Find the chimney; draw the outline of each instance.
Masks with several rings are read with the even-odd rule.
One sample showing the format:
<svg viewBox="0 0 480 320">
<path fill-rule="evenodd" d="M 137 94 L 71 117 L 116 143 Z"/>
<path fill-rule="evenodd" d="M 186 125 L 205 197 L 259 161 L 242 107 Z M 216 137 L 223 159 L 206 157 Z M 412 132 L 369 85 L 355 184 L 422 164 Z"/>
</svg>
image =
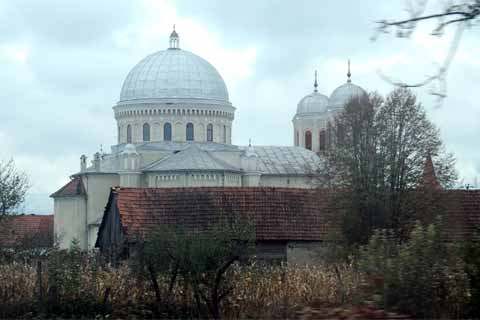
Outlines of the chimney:
<svg viewBox="0 0 480 320">
<path fill-rule="evenodd" d="M 86 155 L 82 155 L 80 158 L 80 170 L 81 172 L 85 172 L 86 171 L 87 161 L 87 157 Z"/>
<path fill-rule="evenodd" d="M 97 151 L 94 155 L 94 162 L 93 160 L 95 171 L 98 172 L 100 171 L 100 162 L 101 154 L 98 152 Z"/>
</svg>

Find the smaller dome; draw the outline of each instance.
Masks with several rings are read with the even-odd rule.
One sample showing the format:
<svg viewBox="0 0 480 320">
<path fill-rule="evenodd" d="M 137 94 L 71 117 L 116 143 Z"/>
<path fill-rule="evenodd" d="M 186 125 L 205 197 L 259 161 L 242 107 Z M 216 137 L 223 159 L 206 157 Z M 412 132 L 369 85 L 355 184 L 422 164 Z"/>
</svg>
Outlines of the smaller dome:
<svg viewBox="0 0 480 320">
<path fill-rule="evenodd" d="M 343 108 L 348 101 L 355 96 L 361 96 L 367 93 L 362 87 L 353 84 L 350 80 L 348 82 L 340 86 L 333 91 L 330 97 L 329 102 L 329 109 L 332 110 Z"/>
<path fill-rule="evenodd" d="M 327 109 L 329 102 L 328 97 L 322 94 L 317 92 L 313 92 L 299 101 L 297 108 L 297 115 L 303 114 L 318 113 L 324 113 Z"/>
</svg>

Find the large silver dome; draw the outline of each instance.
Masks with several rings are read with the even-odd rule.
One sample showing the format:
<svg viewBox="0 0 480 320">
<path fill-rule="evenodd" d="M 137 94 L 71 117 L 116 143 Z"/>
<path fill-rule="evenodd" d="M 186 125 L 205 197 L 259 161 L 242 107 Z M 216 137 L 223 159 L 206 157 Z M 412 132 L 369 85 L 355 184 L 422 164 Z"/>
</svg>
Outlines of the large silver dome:
<svg viewBox="0 0 480 320">
<path fill-rule="evenodd" d="M 356 96 L 361 96 L 366 94 L 365 90 L 359 86 L 354 84 L 349 80 L 348 82 L 340 86 L 333 91 L 330 97 L 329 102 L 329 109 L 333 110 L 343 108 L 348 101 L 352 98 Z"/>
<path fill-rule="evenodd" d="M 301 99 L 297 106 L 297 115 L 306 114 L 318 113 L 322 113 L 326 111 L 328 106 L 329 101 L 326 96 L 317 92 L 314 92 Z"/>
<path fill-rule="evenodd" d="M 187 102 L 213 104 L 230 105 L 227 89 L 225 83 L 219 73 L 212 65 L 202 58 L 190 52 L 176 48 L 172 48 L 154 53 L 146 57 L 142 60 L 130 71 L 125 80 L 121 91 L 119 105 L 135 103 L 164 102 Z"/>
</svg>

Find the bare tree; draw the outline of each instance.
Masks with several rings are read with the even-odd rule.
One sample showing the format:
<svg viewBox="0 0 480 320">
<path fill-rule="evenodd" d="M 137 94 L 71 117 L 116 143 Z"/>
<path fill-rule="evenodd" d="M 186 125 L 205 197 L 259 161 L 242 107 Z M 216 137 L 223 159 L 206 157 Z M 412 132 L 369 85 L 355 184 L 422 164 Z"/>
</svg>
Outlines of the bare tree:
<svg viewBox="0 0 480 320">
<path fill-rule="evenodd" d="M 13 159 L 8 161 L 0 161 L 0 218 L 9 214 L 24 202 L 26 194 L 29 188 L 29 184 L 27 175 L 24 172 L 20 171 L 16 168 Z"/>
<path fill-rule="evenodd" d="M 404 87 L 420 87 L 431 84 L 437 84 L 431 89 L 430 93 L 437 96 L 441 99 L 447 96 L 446 81 L 446 76 L 452 61 L 457 51 L 464 30 L 471 26 L 479 20 L 480 12 L 480 0 L 464 0 L 455 2 L 451 1 L 445 1 L 441 9 L 432 13 L 427 13 L 427 9 L 431 1 L 425 0 L 410 0 L 406 9 L 408 17 L 404 19 L 383 20 L 377 21 L 378 27 L 373 39 L 376 40 L 380 34 L 390 33 L 393 31 L 396 36 L 400 38 L 409 38 L 416 29 L 419 23 L 432 20 L 437 22 L 431 33 L 433 36 L 443 36 L 448 27 L 456 27 L 448 52 L 442 63 L 434 73 L 419 81 L 413 82 L 406 82 L 395 80 L 381 73 L 382 78 L 391 83 L 397 86 Z M 441 3 L 438 0 L 433 3 Z"/>
<path fill-rule="evenodd" d="M 428 154 L 433 158 L 438 180 L 443 187 L 452 187 L 457 178 L 453 156 L 445 152 L 438 130 L 427 118 L 422 106 L 411 91 L 405 88 L 397 88 L 384 99 L 376 93 L 354 98 L 346 104 L 345 109 L 335 120 L 328 130 L 329 148 L 325 153 L 326 165 L 319 174 L 329 186 L 337 186 L 346 191 L 339 194 L 343 201 L 347 201 L 348 209 L 343 223 L 344 231 L 350 243 L 365 243 L 374 228 L 397 227 L 409 219 L 412 190 L 422 185 L 425 160 Z"/>
</svg>

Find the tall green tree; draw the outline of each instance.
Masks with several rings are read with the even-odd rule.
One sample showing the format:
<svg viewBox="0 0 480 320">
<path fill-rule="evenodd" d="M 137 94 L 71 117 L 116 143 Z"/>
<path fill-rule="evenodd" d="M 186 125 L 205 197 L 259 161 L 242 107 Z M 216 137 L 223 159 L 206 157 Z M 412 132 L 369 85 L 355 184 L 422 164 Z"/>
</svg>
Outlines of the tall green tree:
<svg viewBox="0 0 480 320">
<path fill-rule="evenodd" d="M 321 184 L 342 188 L 344 192 L 339 193 L 342 201 L 346 202 L 348 209 L 343 221 L 343 231 L 349 243 L 366 243 L 373 229 L 389 227 L 398 228 L 412 217 L 412 190 L 422 186 L 426 157 L 432 157 L 438 181 L 445 188 L 452 187 L 457 179 L 453 156 L 445 151 L 438 129 L 428 119 L 422 105 L 418 102 L 413 92 L 405 88 L 398 88 L 391 92 L 385 99 L 375 93 L 353 98 L 345 106 L 344 111 L 337 116 L 328 129 L 329 149 L 324 153 L 325 165 L 320 172 Z"/>
</svg>

